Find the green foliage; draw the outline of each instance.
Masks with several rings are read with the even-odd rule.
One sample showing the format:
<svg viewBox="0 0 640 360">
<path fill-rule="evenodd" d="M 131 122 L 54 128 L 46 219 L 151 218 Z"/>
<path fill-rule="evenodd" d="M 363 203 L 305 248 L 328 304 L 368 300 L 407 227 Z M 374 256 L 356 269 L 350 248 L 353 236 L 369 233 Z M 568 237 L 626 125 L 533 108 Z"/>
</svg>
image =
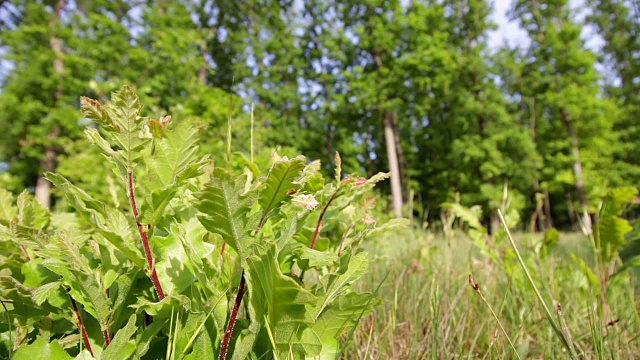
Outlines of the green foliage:
<svg viewBox="0 0 640 360">
<path fill-rule="evenodd" d="M 626 188 L 620 188 L 612 189 L 605 198 L 601 212 L 599 222 L 595 229 L 595 238 L 597 247 L 604 262 L 608 263 L 615 257 L 625 244 L 625 235 L 630 232 L 632 228 L 628 221 L 620 217 L 624 208 L 638 193 L 637 189 L 628 187 Z"/>
<path fill-rule="evenodd" d="M 539 251 L 541 256 L 544 257 L 549 256 L 550 252 L 557 246 L 559 239 L 559 234 L 556 228 L 549 228 L 545 233 L 542 241 L 540 245 L 540 249 Z"/>
<path fill-rule="evenodd" d="M 398 152 L 403 199 L 429 222 L 437 221 L 443 203 L 457 199 L 463 206 L 482 206 L 481 222 L 493 232 L 505 181 L 509 184 L 513 207 L 537 229 L 579 227 L 575 217 L 585 209 L 593 215 L 609 186 L 629 186 L 640 175 L 637 118 L 640 111 L 637 78 L 640 67 L 632 61 L 639 24 L 629 3 L 621 0 L 589 0 L 590 15 L 583 22 L 566 2 L 517 0 L 510 17 L 526 31 L 531 41 L 491 48 L 486 40 L 494 36 L 490 0 L 405 1 L 354 1 L 310 0 L 301 5 L 296 2 L 263 0 L 255 4 L 215 0 L 210 2 L 113 0 L 41 2 L 18 0 L 1 4 L 8 17 L 0 21 L 2 56 L 0 83 L 0 150 L 0 185 L 15 193 L 39 184 L 47 187 L 41 173 L 55 171 L 102 202 L 113 200 L 113 193 L 126 208 L 126 198 L 105 161 L 83 135 L 89 122 L 77 108 L 85 106 L 94 120 L 125 131 L 103 139 L 111 145 L 101 151 L 110 158 L 120 153 L 120 175 L 128 166 L 127 147 L 153 142 L 149 151 L 170 152 L 165 163 L 145 163 L 150 180 L 140 185 L 154 187 L 140 212 L 142 222 L 156 226 L 179 181 L 197 168 L 179 169 L 190 157 L 206 155 L 236 172 L 247 164 L 235 151 L 256 155 L 256 166 L 270 168 L 274 151 L 291 158 L 299 152 L 324 161 L 320 171 L 329 176 L 337 165 L 336 150 L 344 156 L 339 176 L 360 173 L 371 175 L 389 168 L 386 149 L 392 145 Z M 113 124 L 98 106 L 76 101 L 81 95 L 101 99 L 126 84 L 133 84 L 146 107 L 122 120 L 132 124 Z M 589 51 L 580 36 L 585 23 L 593 24 L 604 41 L 601 54 Z M 181 126 L 184 132 L 169 143 L 159 135 L 166 126 Z M 394 144 L 387 144 L 384 134 L 385 114 L 393 115 Z M 51 205 L 64 210 L 72 208 L 54 188 Z M 126 125 L 146 124 L 145 116 L 162 120 L 149 121 L 147 133 L 134 133 Z M 187 122 L 164 122 L 168 113 Z M 190 146 L 195 131 L 201 136 L 197 147 Z M 597 74 L 597 61 L 612 72 Z M 106 146 L 90 128 L 92 142 Z M 575 175 L 576 149 L 582 174 Z M 536 194 L 543 196 L 545 206 L 537 208 Z"/>
<path fill-rule="evenodd" d="M 56 340 L 48 344 L 45 339 L 41 338 L 36 340 L 32 343 L 19 349 L 11 359 L 25 360 L 29 359 L 40 360 L 50 359 L 55 360 L 63 360 L 74 359 L 68 354 L 64 350 Z"/>
<path fill-rule="evenodd" d="M 48 172 L 47 177 L 58 189 L 75 212 L 63 215 L 69 221 L 52 221 L 52 215 L 24 191 L 16 200 L 8 191 L 0 190 L 0 296 L 8 311 L 9 327 L 0 327 L 0 343 L 17 349 L 13 358 L 22 358 L 33 352 L 51 359 L 105 359 L 137 357 L 208 358 L 221 356 L 221 344 L 229 342 L 229 359 L 333 357 L 340 353 L 339 338 L 359 323 L 376 302 L 371 293 L 353 291 L 352 285 L 368 271 L 368 254 L 356 248 L 365 237 L 386 230 L 386 225 L 360 224 L 372 208 L 364 196 L 385 174 L 324 184 L 316 162 L 307 165 L 304 157 L 275 160 L 266 176 L 237 175 L 232 170 L 211 166 L 207 157 L 198 157 L 199 134 L 192 124 L 182 121 L 155 120 L 139 116 L 141 105 L 135 93 L 127 86 L 104 105 L 86 98 L 81 99 L 84 114 L 100 126 L 86 131 L 86 135 L 108 160 L 124 195 L 113 195 L 113 202 L 99 201 L 60 175 Z M 321 233 L 322 245 L 310 250 L 303 239 L 314 229 Z M 120 203 L 120 196 L 129 199 L 129 206 Z M 261 172 L 255 164 L 250 164 L 253 171 Z"/>
<path fill-rule="evenodd" d="M 198 210 L 207 216 L 200 216 L 199 220 L 208 231 L 221 236 L 224 242 L 228 244 L 245 259 L 249 254 L 249 249 L 256 240 L 250 233 L 258 228 L 258 220 L 254 217 L 247 216 L 257 200 L 255 191 L 248 194 L 243 194 L 247 177 L 243 175 L 235 177 L 225 170 L 217 167 L 214 171 L 211 184 L 205 187 L 202 192 L 196 195 L 198 201 L 195 205 Z"/>
</svg>

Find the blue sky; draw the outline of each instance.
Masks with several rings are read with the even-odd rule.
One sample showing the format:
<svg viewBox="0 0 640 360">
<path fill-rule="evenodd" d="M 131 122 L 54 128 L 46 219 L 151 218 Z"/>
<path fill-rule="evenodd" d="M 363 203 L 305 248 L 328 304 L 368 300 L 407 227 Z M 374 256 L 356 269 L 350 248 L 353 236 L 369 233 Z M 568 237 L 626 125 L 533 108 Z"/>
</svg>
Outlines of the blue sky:
<svg viewBox="0 0 640 360">
<path fill-rule="evenodd" d="M 494 5 L 492 17 L 493 21 L 499 28 L 490 32 L 488 40 L 490 48 L 495 49 L 506 43 L 510 45 L 514 45 L 525 42 L 527 37 L 525 32 L 514 22 L 510 22 L 508 18 L 507 13 L 513 5 L 514 0 L 494 0 L 493 5 Z M 595 33 L 594 29 L 589 26 L 584 26 L 582 33 L 582 37 L 586 42 L 586 47 L 597 52 L 602 44 L 602 39 Z M 575 14 L 578 19 L 582 20 L 587 14 L 588 8 L 585 3 L 585 0 L 569 0 L 569 3 L 574 10 L 576 10 Z"/>
<path fill-rule="evenodd" d="M 526 33 L 516 24 L 508 20 L 507 13 L 512 5 L 513 0 L 495 0 L 492 17 L 493 22 L 498 26 L 498 29 L 490 32 L 488 40 L 490 48 L 494 49 L 499 47 L 504 44 L 505 40 L 510 45 L 526 40 Z"/>
</svg>

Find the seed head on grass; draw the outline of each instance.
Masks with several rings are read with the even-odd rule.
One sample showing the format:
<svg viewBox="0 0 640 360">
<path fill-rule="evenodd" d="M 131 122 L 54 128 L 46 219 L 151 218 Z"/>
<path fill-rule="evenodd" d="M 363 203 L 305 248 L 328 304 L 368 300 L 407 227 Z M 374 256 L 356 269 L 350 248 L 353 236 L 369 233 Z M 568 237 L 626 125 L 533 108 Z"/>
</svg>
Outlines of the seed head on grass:
<svg viewBox="0 0 640 360">
<path fill-rule="evenodd" d="M 474 290 L 480 297 L 487 306 L 497 323 L 503 333 L 508 341 L 518 359 L 522 359 L 521 358 L 514 344 L 510 338 L 498 317 L 485 297 L 482 292 L 479 284 L 475 282 L 471 274 L 469 274 L 468 280 L 470 285 Z"/>
</svg>

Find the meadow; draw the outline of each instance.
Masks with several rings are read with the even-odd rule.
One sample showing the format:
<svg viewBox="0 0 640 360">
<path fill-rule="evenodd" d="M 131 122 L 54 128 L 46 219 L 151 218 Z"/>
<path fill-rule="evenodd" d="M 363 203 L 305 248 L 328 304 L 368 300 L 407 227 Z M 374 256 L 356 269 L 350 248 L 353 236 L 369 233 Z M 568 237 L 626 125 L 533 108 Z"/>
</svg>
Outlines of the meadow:
<svg viewBox="0 0 640 360">
<path fill-rule="evenodd" d="M 457 230 L 447 239 L 440 230 L 407 229 L 398 233 L 390 234 L 365 244 L 374 258 L 371 270 L 359 284 L 363 289 L 376 290 L 382 302 L 352 335 L 343 339 L 349 343 L 343 359 L 513 359 L 518 358 L 491 312 L 491 306 L 522 359 L 554 359 L 570 357 L 546 317 L 543 309 L 508 243 L 504 241 L 495 247 L 498 262 L 483 255 L 463 231 Z M 603 314 L 598 306 L 600 293 L 592 269 L 595 265 L 589 239 L 581 233 L 560 233 L 558 244 L 545 256 L 540 256 L 545 234 L 517 233 L 515 241 L 535 282 L 548 306 L 552 308 L 556 322 L 563 324 L 575 347 L 575 356 L 580 359 L 634 359 L 640 354 L 637 296 L 638 285 L 637 277 L 628 274 L 615 278 L 606 292 L 607 315 Z M 483 301 L 469 283 L 470 274 L 489 304 Z"/>
<path fill-rule="evenodd" d="M 227 152 L 227 164 L 215 164 L 208 154 L 199 156 L 200 129 L 190 121 L 141 117 L 142 104 L 133 89 L 126 86 L 105 103 L 84 97 L 80 100 L 84 115 L 99 126 L 85 129 L 86 139 L 102 154 L 111 172 L 107 197 L 94 189 L 85 190 L 58 173 L 44 173 L 63 199 L 52 212 L 25 189 L 19 196 L 0 189 L 0 300 L 5 314 L 0 320 L 0 356 L 17 360 L 122 359 L 388 359 L 514 358 L 629 359 L 636 355 L 639 321 L 634 270 L 638 265 L 638 232 L 625 217 L 638 190 L 631 187 L 612 188 L 601 200 L 593 224 L 580 222 L 583 233 L 560 234 L 554 227 L 541 234 L 510 234 L 522 221 L 505 184 L 498 213 L 502 226 L 490 234 L 483 222 L 481 206 L 463 206 L 459 201 L 442 203 L 439 222 L 414 224 L 407 218 L 393 218 L 384 210 L 385 198 L 372 189 L 391 175 L 381 172 L 366 178 L 343 173 L 340 153 L 335 153 L 332 178 L 321 173 L 322 163 L 297 156 L 243 154 Z"/>
</svg>

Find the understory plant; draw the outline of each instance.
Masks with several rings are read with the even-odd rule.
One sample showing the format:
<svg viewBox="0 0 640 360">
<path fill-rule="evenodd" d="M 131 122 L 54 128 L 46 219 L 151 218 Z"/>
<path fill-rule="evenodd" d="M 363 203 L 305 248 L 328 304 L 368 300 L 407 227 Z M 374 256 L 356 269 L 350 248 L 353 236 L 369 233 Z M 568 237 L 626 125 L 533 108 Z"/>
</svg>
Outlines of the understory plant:
<svg viewBox="0 0 640 360">
<path fill-rule="evenodd" d="M 88 98 L 80 99 L 84 116 L 96 124 L 86 129 L 86 137 L 108 159 L 122 191 L 113 185 L 111 203 L 102 202 L 58 174 L 46 173 L 47 178 L 64 194 L 64 202 L 74 210 L 69 213 L 51 213 L 42 207 L 25 191 L 15 199 L 10 192 L 0 190 L 0 298 L 4 313 L 0 318 L 0 358 L 29 359 L 273 359 L 336 358 L 341 351 L 340 336 L 354 328 L 376 302 L 372 294 L 355 292 L 350 286 L 368 271 L 368 254 L 357 247 L 366 238 L 394 224 L 377 225 L 370 212 L 374 202 L 366 194 L 388 174 L 380 173 L 369 179 L 341 175 L 340 156 L 336 155 L 335 178 L 328 182 L 320 173 L 320 162 L 309 162 L 302 156 L 275 159 L 266 172 L 248 160 L 243 174 L 214 165 L 208 156 L 198 156 L 199 130 L 187 121 L 176 121 L 168 117 L 158 120 L 140 116 L 141 106 L 135 93 L 126 86 L 104 105 Z"/>
</svg>

